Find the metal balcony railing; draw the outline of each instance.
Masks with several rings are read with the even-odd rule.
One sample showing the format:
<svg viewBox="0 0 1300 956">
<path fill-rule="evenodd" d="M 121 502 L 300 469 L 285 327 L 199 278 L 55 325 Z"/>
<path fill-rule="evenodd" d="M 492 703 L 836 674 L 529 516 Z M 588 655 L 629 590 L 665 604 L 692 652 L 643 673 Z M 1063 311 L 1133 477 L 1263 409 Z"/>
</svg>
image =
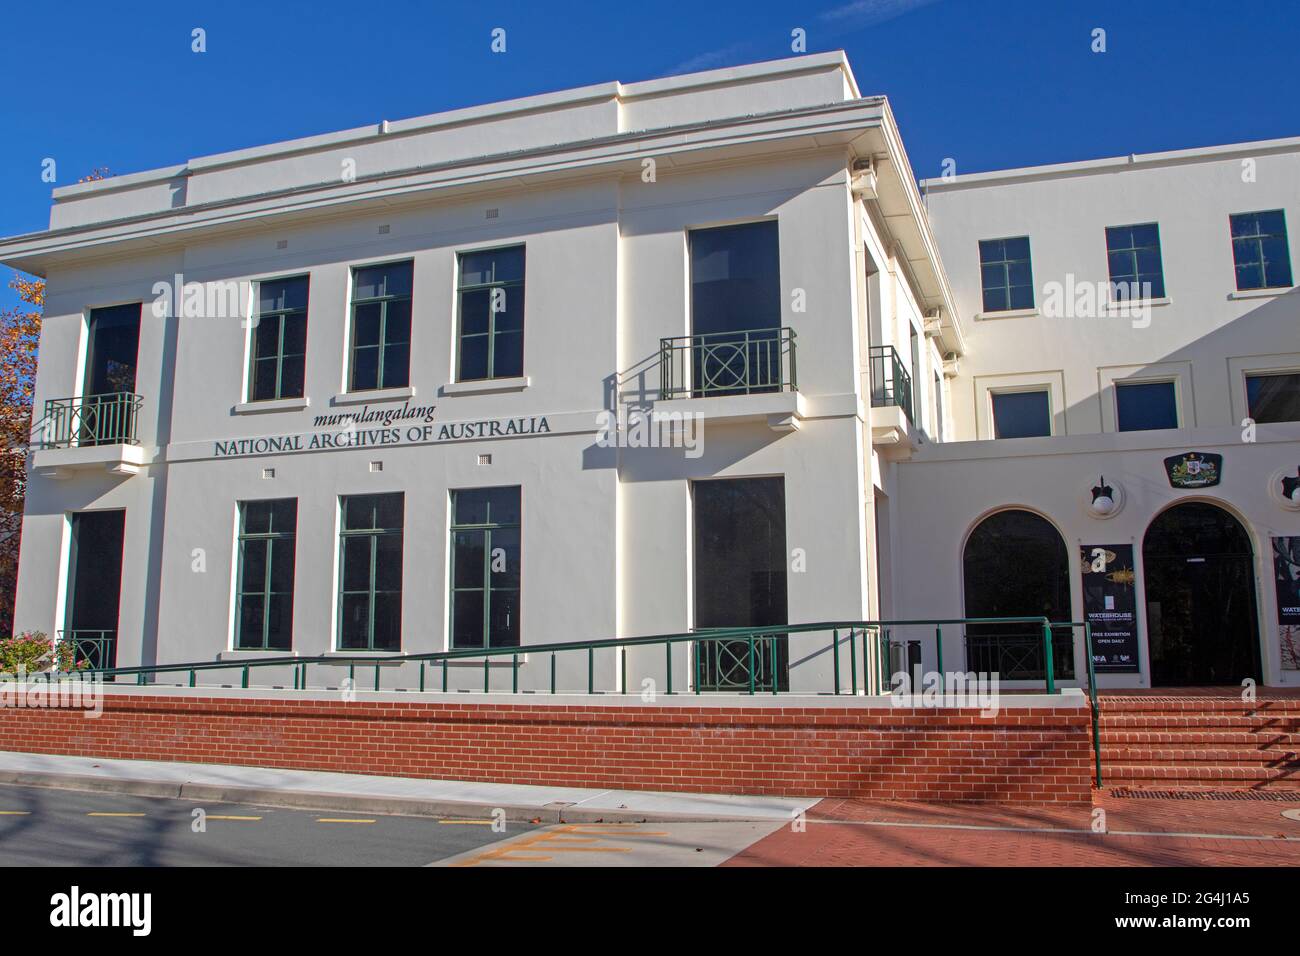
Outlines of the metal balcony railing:
<svg viewBox="0 0 1300 956">
<path fill-rule="evenodd" d="M 901 408 L 910 422 L 914 422 L 913 394 L 911 377 L 893 346 L 871 346 L 869 350 L 871 389 L 871 403 L 873 407 L 897 406 Z"/>
<path fill-rule="evenodd" d="M 47 400 L 40 435 L 43 446 L 51 448 L 123 444 L 138 445 L 137 424 L 143 399 L 140 395 L 128 392 L 118 392 Z"/>
<path fill-rule="evenodd" d="M 660 339 L 660 399 L 720 396 L 797 390 L 794 329 L 784 327 L 665 338 Z"/>
<path fill-rule="evenodd" d="M 73 661 L 78 662 L 86 662 L 91 669 L 97 671 L 108 670 L 116 667 L 116 630 L 74 629 L 59 631 L 59 641 L 71 644 L 74 650 Z"/>
</svg>

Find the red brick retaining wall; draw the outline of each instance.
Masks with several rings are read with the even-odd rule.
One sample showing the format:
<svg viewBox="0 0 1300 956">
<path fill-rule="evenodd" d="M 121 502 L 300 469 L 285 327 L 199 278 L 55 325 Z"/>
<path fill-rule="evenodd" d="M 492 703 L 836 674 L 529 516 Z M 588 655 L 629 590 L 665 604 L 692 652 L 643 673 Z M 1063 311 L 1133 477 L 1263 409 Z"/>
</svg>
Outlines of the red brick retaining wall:
<svg viewBox="0 0 1300 956">
<path fill-rule="evenodd" d="M 652 790 L 945 801 L 1089 802 L 1092 758 L 1087 709 L 1014 709 L 987 719 L 974 709 L 949 710 L 840 707 L 576 706 L 438 702 L 356 702 L 265 698 L 221 698 L 109 693 L 101 717 L 89 720 L 80 710 L 0 708 L 0 750 L 119 758 L 185 761 L 511 783 Z"/>
</svg>

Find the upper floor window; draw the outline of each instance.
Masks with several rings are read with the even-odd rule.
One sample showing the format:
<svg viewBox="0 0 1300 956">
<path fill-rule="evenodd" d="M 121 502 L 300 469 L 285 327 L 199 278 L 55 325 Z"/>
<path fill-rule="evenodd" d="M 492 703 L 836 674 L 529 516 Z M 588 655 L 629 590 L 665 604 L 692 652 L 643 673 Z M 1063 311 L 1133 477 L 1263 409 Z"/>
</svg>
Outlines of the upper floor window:
<svg viewBox="0 0 1300 956">
<path fill-rule="evenodd" d="M 339 648 L 345 650 L 374 650 L 399 651 L 401 642 L 404 496 L 401 492 L 343 497 L 341 501 L 339 613 L 340 617 Z"/>
<path fill-rule="evenodd" d="M 1051 435 L 1051 415 L 1049 390 L 1045 389 L 997 392 L 991 394 L 994 437 L 1000 439 L 1007 438 L 1042 437 Z"/>
<path fill-rule="evenodd" d="M 1256 423 L 1270 423 L 1300 421 L 1300 371 L 1247 373 L 1246 379 L 1248 414 Z"/>
<path fill-rule="evenodd" d="M 990 312 L 1029 309 L 1034 308 L 1034 296 L 1029 237 L 1021 237 L 979 241 L 983 303 L 983 311 Z"/>
<path fill-rule="evenodd" d="M 1105 228 L 1111 293 L 1115 300 L 1164 298 L 1165 293 L 1158 223 Z"/>
<path fill-rule="evenodd" d="M 234 645 L 235 649 L 290 650 L 292 637 L 297 499 L 279 499 L 242 502 L 239 507 L 240 523 L 238 543 L 237 602 Z"/>
<path fill-rule="evenodd" d="M 304 392 L 306 337 L 309 280 L 307 276 L 259 282 L 258 309 L 252 335 L 249 401 L 258 401 L 302 397 Z"/>
<path fill-rule="evenodd" d="M 403 387 L 409 385 L 409 371 L 413 269 L 412 261 L 354 269 L 351 327 L 352 331 L 350 391 Z"/>
<path fill-rule="evenodd" d="M 1236 286 L 1239 291 L 1270 288 L 1286 288 L 1293 284 L 1284 213 L 1283 209 L 1230 215 L 1230 223 L 1236 278 Z"/>
<path fill-rule="evenodd" d="M 1171 381 L 1155 382 L 1115 383 L 1117 426 L 1118 431 L 1133 431 L 1178 428 L 1178 417 L 1176 383 Z"/>
<path fill-rule="evenodd" d="M 452 648 L 519 646 L 520 642 L 519 604 L 521 581 L 520 518 L 520 488 L 516 486 L 452 491 L 451 549 L 452 571 L 451 606 Z"/>
<path fill-rule="evenodd" d="M 457 381 L 465 381 L 518 377 L 523 376 L 525 264 L 525 250 L 524 246 L 460 253 L 458 284 L 459 337 Z"/>
</svg>

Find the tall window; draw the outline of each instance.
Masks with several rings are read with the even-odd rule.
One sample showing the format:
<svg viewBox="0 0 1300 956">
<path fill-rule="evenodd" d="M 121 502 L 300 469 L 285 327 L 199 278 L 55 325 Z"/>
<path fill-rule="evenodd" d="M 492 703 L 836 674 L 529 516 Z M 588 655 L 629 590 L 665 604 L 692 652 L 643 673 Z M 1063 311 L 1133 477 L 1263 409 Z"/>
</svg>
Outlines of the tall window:
<svg viewBox="0 0 1300 956">
<path fill-rule="evenodd" d="M 520 522 L 520 488 L 516 486 L 453 491 L 451 497 L 452 518 L 451 539 L 451 623 L 453 648 L 498 647 L 518 646 L 520 642 L 519 614 L 521 573 Z"/>
<path fill-rule="evenodd" d="M 979 241 L 983 298 L 983 311 L 990 312 L 1029 309 L 1034 307 L 1034 298 L 1029 237 L 1021 237 Z"/>
<path fill-rule="evenodd" d="M 236 631 L 234 645 L 236 649 L 290 650 L 292 642 L 292 634 L 297 504 L 296 498 L 241 502 L 238 553 Z"/>
<path fill-rule="evenodd" d="M 352 337 L 350 391 L 403 387 L 409 384 L 409 370 L 413 263 L 407 262 L 355 269 L 352 304 Z"/>
<path fill-rule="evenodd" d="M 935 437 L 942 442 L 943 439 L 944 420 L 943 417 L 943 401 L 942 380 L 938 372 L 934 373 L 934 396 L 935 418 Z"/>
<path fill-rule="evenodd" d="M 1165 293 L 1158 223 L 1105 228 L 1112 297 L 1116 300 L 1163 298 Z"/>
<path fill-rule="evenodd" d="M 1176 385 L 1173 381 L 1118 384 L 1115 385 L 1117 423 L 1118 431 L 1133 431 L 1178 428 Z"/>
<path fill-rule="evenodd" d="M 259 286 L 257 321 L 252 333 L 251 366 L 249 400 L 256 401 L 302 397 L 304 393 L 305 356 L 309 281 L 307 276 L 261 282 Z"/>
<path fill-rule="evenodd" d="M 991 397 L 994 437 L 999 438 L 1043 437 L 1051 435 L 1051 415 L 1049 390 L 1042 389 L 1021 391 L 992 393 Z"/>
<path fill-rule="evenodd" d="M 1231 215 L 1230 221 L 1237 289 L 1242 290 L 1289 287 L 1293 284 L 1284 213 L 1283 209 Z"/>
<path fill-rule="evenodd" d="M 458 286 L 459 330 L 458 381 L 520 377 L 523 373 L 525 250 L 522 246 L 460 254 Z"/>
<path fill-rule="evenodd" d="M 1300 421 L 1300 371 L 1249 373 L 1246 378 L 1248 411 L 1251 418 L 1258 423 L 1268 423 Z"/>
<path fill-rule="evenodd" d="M 340 649 L 399 651 L 401 640 L 401 617 L 404 496 L 400 493 L 342 497 L 341 502 L 340 562 Z"/>
</svg>

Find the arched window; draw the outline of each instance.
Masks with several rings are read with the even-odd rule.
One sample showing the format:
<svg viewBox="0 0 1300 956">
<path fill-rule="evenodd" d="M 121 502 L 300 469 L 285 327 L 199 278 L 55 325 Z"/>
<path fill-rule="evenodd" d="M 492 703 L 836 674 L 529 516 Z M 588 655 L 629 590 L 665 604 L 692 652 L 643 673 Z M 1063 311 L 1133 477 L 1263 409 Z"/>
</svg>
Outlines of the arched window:
<svg viewBox="0 0 1300 956">
<path fill-rule="evenodd" d="M 1068 554 L 1065 542 L 1053 526 L 1040 516 L 1025 510 L 1006 510 L 988 516 L 970 533 L 963 555 L 966 617 L 999 617 L 1044 616 L 1054 622 L 1072 620 Z M 1005 679 L 1041 679 L 1045 676 L 1041 625 L 1025 624 L 967 625 L 967 669 L 982 672 L 997 672 Z M 1054 630 L 1053 653 L 1056 678 L 1073 678 L 1074 668 L 1070 628 Z"/>
</svg>

